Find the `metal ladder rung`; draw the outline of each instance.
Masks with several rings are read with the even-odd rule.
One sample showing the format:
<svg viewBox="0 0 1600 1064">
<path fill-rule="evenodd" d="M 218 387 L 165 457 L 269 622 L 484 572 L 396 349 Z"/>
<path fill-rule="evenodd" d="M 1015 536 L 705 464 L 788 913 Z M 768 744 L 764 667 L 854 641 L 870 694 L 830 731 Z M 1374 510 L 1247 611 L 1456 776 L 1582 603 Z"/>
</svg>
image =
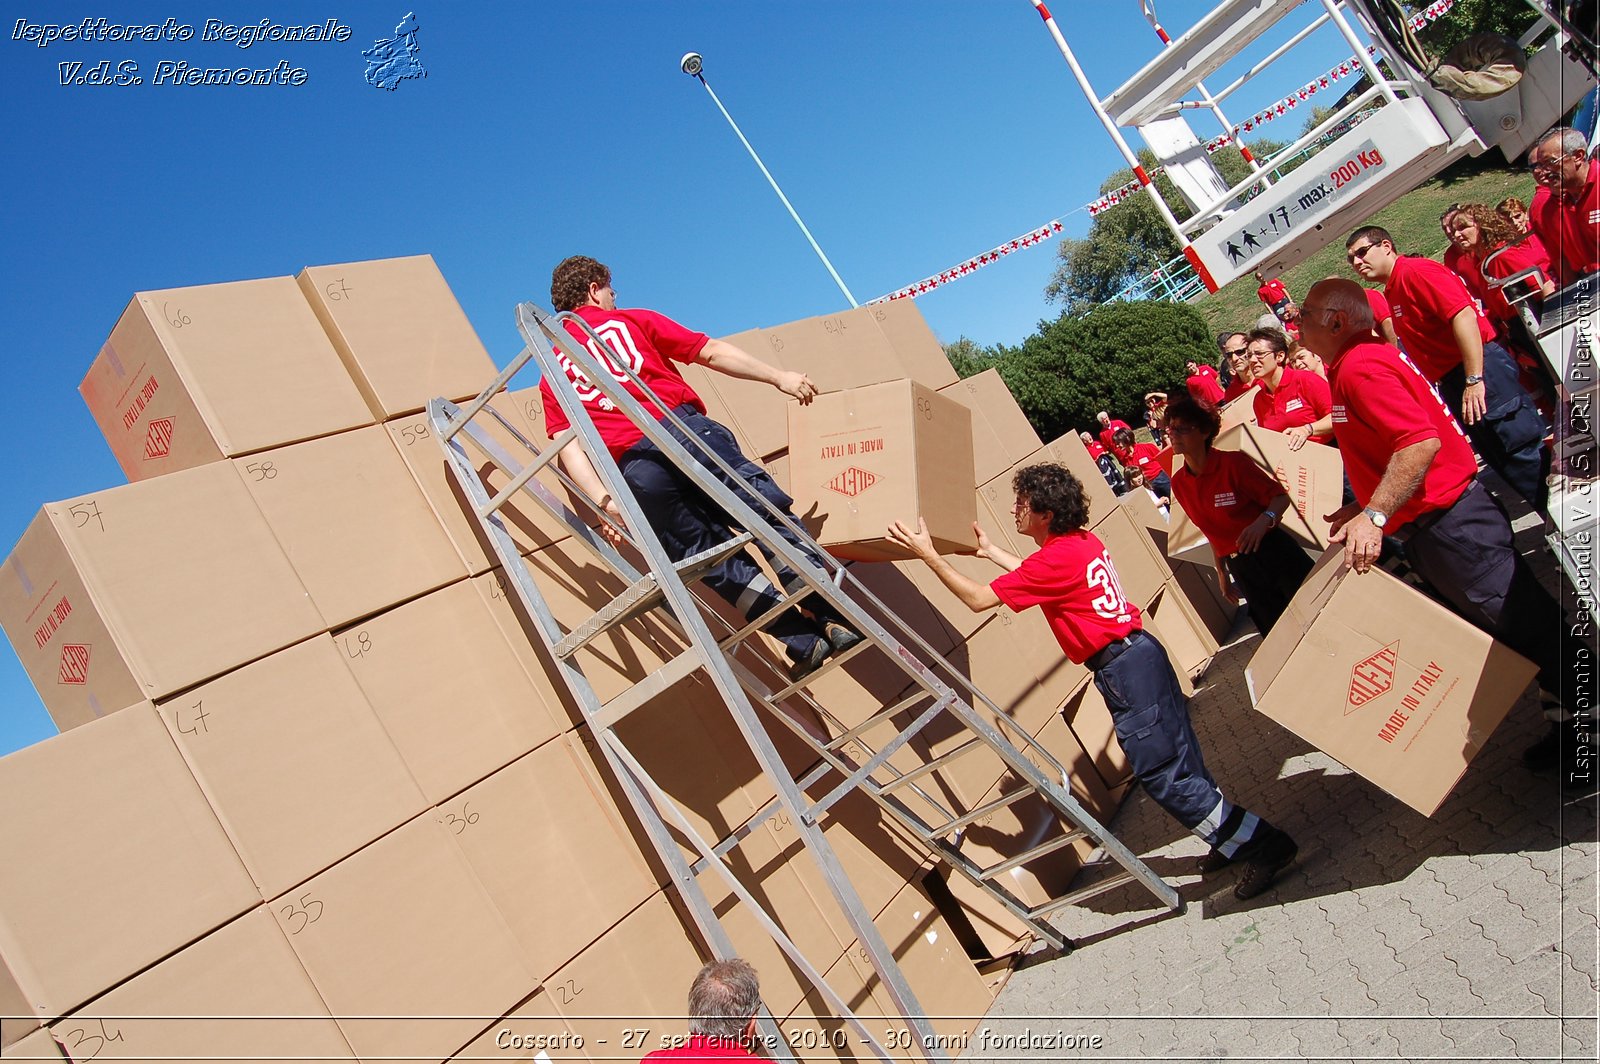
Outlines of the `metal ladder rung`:
<svg viewBox="0 0 1600 1064">
<path fill-rule="evenodd" d="M 631 584 L 616 598 L 591 617 L 573 629 L 555 645 L 554 654 L 559 658 L 567 658 L 612 627 L 655 607 L 664 598 L 658 579 L 654 573 L 647 573 Z M 752 541 L 753 537 L 747 532 L 738 535 L 728 541 L 677 562 L 673 567 L 686 583 L 698 577 Z"/>
<path fill-rule="evenodd" d="M 1029 916 L 1037 919 L 1063 908 L 1073 906 L 1136 880 L 1134 873 L 1124 870 L 1078 890 L 1054 899 L 1030 910 Z"/>
<path fill-rule="evenodd" d="M 830 655 L 820 667 L 802 679 L 789 684 L 761 700 L 773 704 L 780 702 L 824 676 L 871 646 L 870 641 L 864 640 L 841 654 Z"/>
<path fill-rule="evenodd" d="M 972 738 L 954 749 L 901 775 L 889 783 L 882 786 L 884 790 L 897 788 L 936 771 L 957 758 L 979 747 L 987 748 L 987 744 L 980 738 Z"/>
<path fill-rule="evenodd" d="M 1013 791 L 978 807 L 930 831 L 933 837 L 941 838 L 978 821 L 1001 808 L 1005 808 L 1021 798 L 1038 794 L 1032 787 Z"/>
<path fill-rule="evenodd" d="M 594 718 L 595 726 L 609 728 L 699 668 L 702 662 L 691 647 L 680 653 L 620 694 L 601 705 Z"/>
<path fill-rule="evenodd" d="M 883 721 L 892 717 L 924 698 L 930 696 L 928 692 L 919 688 L 916 693 L 898 702 L 879 711 L 828 742 L 824 749 L 830 752 L 836 752 L 850 743 L 859 739 L 864 733 Z M 919 731 L 926 726 L 926 722 L 915 729 Z"/>
<path fill-rule="evenodd" d="M 1011 870 L 1040 857 L 1061 849 L 1087 836 L 1086 832 L 1080 828 L 1075 828 L 1061 836 L 984 870 L 981 875 L 984 880 L 991 880 Z"/>
<path fill-rule="evenodd" d="M 496 512 L 531 479 L 554 460 L 565 445 L 577 436 L 576 429 L 569 428 L 552 441 L 550 446 L 530 464 L 514 475 L 501 491 L 491 498 L 487 504 L 476 508 L 480 516 L 486 517 Z"/>
</svg>

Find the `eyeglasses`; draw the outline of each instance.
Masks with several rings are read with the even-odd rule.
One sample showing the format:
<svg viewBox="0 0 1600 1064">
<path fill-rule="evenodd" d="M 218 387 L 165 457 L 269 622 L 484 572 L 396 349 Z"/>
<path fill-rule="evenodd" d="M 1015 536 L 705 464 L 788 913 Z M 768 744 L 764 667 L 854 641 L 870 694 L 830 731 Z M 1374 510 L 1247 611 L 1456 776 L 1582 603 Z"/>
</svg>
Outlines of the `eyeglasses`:
<svg viewBox="0 0 1600 1064">
<path fill-rule="evenodd" d="M 1222 353 L 1228 357 L 1232 357 L 1246 354 L 1247 349 L 1243 347 L 1239 348 L 1231 349 L 1225 349 Z"/>
<path fill-rule="evenodd" d="M 1346 258 L 1348 262 L 1353 263 L 1364 258 L 1376 245 L 1370 243 L 1361 247 L 1348 249 Z"/>
<path fill-rule="evenodd" d="M 1530 172 L 1536 176 L 1545 176 L 1554 174 L 1558 171 L 1561 161 L 1569 156 L 1578 153 L 1566 152 L 1548 159 L 1529 165 Z"/>
<path fill-rule="evenodd" d="M 1031 508 L 1030 503 L 1025 499 L 1018 499 L 1014 504 L 1012 513 L 1020 513 Z"/>
<path fill-rule="evenodd" d="M 1177 423 L 1169 423 L 1166 427 L 1168 433 L 1175 436 L 1180 435 L 1186 435 L 1200 431 L 1197 426 L 1191 426 L 1177 421 Z"/>
</svg>

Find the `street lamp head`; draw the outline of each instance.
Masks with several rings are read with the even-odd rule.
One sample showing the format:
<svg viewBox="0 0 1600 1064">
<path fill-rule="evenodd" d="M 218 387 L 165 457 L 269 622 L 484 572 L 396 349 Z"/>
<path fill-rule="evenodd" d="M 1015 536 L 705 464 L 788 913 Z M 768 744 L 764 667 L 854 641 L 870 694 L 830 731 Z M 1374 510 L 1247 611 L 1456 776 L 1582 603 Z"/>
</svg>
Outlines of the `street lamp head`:
<svg viewBox="0 0 1600 1064">
<path fill-rule="evenodd" d="M 703 60 L 701 54 L 694 52 L 689 52 L 684 54 L 680 61 L 680 68 L 686 74 L 692 77 L 699 77 L 703 69 Z"/>
</svg>

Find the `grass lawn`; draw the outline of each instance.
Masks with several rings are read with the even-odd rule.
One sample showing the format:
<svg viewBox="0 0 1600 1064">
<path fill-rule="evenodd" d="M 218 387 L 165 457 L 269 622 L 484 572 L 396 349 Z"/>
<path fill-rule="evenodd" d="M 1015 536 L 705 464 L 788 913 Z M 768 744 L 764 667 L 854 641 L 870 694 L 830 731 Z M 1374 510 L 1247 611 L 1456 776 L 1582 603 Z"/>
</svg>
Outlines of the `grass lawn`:
<svg viewBox="0 0 1600 1064">
<path fill-rule="evenodd" d="M 1401 252 L 1439 259 L 1448 243 L 1437 222 L 1442 209 L 1452 202 L 1478 202 L 1493 205 L 1512 195 L 1529 202 L 1536 184 L 1524 169 L 1486 168 L 1482 160 L 1468 160 L 1448 168 L 1440 176 L 1418 187 L 1372 217 L 1371 222 L 1391 231 Z M 1213 331 L 1251 328 L 1257 318 L 1268 310 L 1256 296 L 1257 282 L 1248 274 L 1191 304 L 1205 316 Z M 1293 298 L 1302 299 L 1312 284 L 1329 276 L 1357 279 L 1344 259 L 1344 233 L 1281 277 Z"/>
</svg>

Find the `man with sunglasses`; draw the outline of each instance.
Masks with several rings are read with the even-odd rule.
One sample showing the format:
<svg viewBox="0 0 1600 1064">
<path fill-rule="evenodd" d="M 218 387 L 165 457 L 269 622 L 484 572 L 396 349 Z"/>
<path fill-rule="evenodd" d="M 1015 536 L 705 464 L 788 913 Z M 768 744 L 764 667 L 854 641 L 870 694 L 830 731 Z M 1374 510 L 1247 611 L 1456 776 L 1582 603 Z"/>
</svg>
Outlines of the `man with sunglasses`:
<svg viewBox="0 0 1600 1064">
<path fill-rule="evenodd" d="M 1362 279 L 1383 284 L 1401 346 L 1430 383 L 1435 384 L 1453 414 L 1465 427 L 1479 455 L 1533 508 L 1543 513 L 1549 458 L 1543 442 L 1548 429 L 1520 383 L 1514 359 L 1495 341 L 1492 327 L 1459 276 L 1431 259 L 1399 254 L 1387 229 L 1368 225 L 1354 232 L 1347 241 L 1347 260 Z M 1308 343 L 1327 359 L 1332 352 L 1320 350 L 1308 336 Z"/>
<path fill-rule="evenodd" d="M 1529 210 L 1530 227 L 1550 252 L 1559 283 L 1564 286 L 1600 269 L 1600 179 L 1595 163 L 1588 156 L 1588 144 L 1583 134 L 1571 128 L 1557 127 L 1547 132 L 1529 152 L 1529 166 L 1539 186 Z"/>
<path fill-rule="evenodd" d="M 1348 280 L 1329 278 L 1313 286 L 1304 306 L 1305 330 L 1314 348 L 1327 353 L 1333 404 L 1333 426 L 1356 501 L 1329 515 L 1332 542 L 1344 544 L 1346 564 L 1361 574 L 1376 564 L 1386 534 L 1403 539 L 1412 568 L 1450 610 L 1536 663 L 1545 717 L 1554 724 L 1565 716 L 1558 694 L 1564 681 L 1560 647 L 1566 627 L 1559 604 L 1535 577 L 1516 550 L 1506 511 L 1477 483 L 1477 461 L 1458 424 L 1413 361 L 1375 335 L 1371 310 L 1359 286 Z M 1554 727 L 1549 737 L 1523 753 L 1524 763 L 1535 769 L 1555 768 L 1564 754 L 1563 784 L 1569 786 L 1593 781 L 1592 767 L 1579 761 L 1575 744 L 1562 745 Z"/>
</svg>

